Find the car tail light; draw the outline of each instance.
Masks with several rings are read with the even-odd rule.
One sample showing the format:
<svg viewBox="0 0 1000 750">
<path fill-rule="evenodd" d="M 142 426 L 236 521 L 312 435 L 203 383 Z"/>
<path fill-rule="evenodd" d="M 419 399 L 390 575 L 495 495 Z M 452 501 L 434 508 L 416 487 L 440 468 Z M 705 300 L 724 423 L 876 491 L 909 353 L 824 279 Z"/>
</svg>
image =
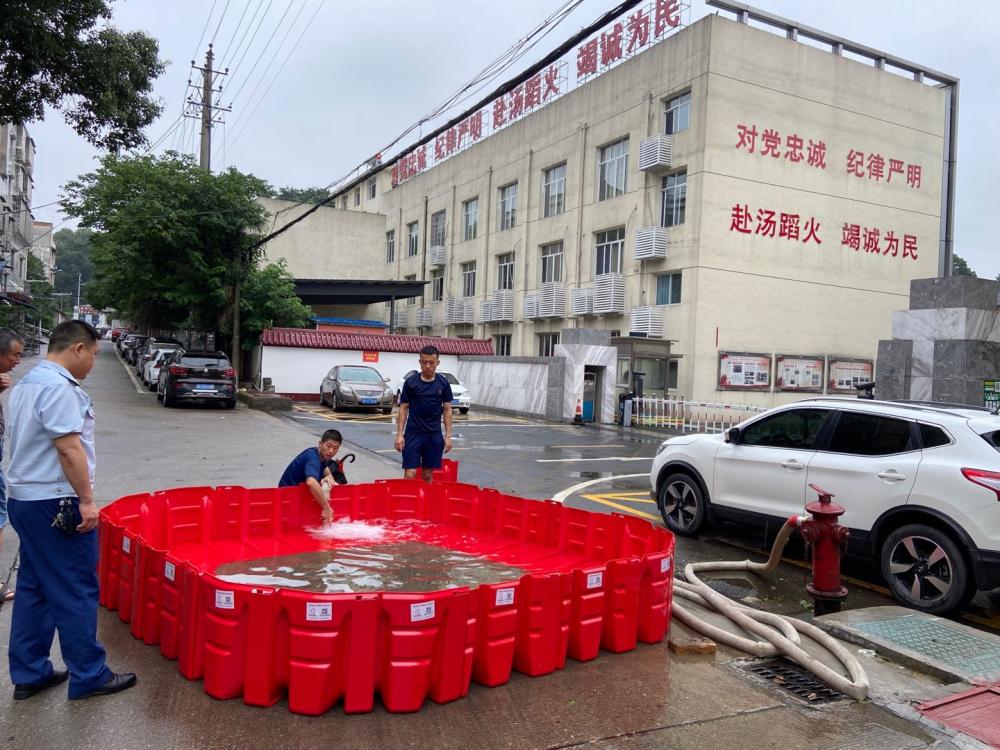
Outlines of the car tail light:
<svg viewBox="0 0 1000 750">
<path fill-rule="evenodd" d="M 178 376 L 186 376 L 190 373 L 188 367 L 176 366 L 173 365 L 168 368 L 171 375 Z"/>
<path fill-rule="evenodd" d="M 228 378 L 232 378 L 236 376 L 236 370 L 233 368 L 229 368 L 223 371 L 222 376 Z"/>
<path fill-rule="evenodd" d="M 965 477 L 969 481 L 984 487 L 996 493 L 998 501 L 1000 498 L 1000 472 L 968 468 L 962 468 L 962 473 Z"/>
</svg>

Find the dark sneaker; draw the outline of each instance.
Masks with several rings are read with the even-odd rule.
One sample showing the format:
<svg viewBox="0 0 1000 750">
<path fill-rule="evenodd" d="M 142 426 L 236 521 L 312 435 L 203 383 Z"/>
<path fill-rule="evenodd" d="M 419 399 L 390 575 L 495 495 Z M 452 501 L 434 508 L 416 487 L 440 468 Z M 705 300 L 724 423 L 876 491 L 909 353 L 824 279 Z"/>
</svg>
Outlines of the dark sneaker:
<svg viewBox="0 0 1000 750">
<path fill-rule="evenodd" d="M 102 686 L 82 695 L 70 698 L 72 700 L 79 700 L 97 696 L 113 694 L 135 686 L 137 682 L 137 676 L 133 673 L 113 673 L 110 679 Z"/>
<path fill-rule="evenodd" d="M 16 700 L 22 700 L 30 698 L 40 692 L 65 682 L 69 676 L 69 670 L 56 670 L 47 678 L 39 682 L 27 684 L 15 684 L 13 698 Z"/>
</svg>

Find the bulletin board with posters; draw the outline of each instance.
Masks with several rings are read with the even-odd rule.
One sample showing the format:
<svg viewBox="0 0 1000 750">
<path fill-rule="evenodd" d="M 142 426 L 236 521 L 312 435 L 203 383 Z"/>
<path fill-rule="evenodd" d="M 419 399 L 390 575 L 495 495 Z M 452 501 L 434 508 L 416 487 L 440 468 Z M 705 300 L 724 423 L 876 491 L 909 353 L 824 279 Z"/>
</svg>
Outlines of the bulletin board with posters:
<svg viewBox="0 0 1000 750">
<path fill-rule="evenodd" d="M 776 390 L 798 392 L 822 392 L 824 383 L 825 357 L 820 355 L 777 354 L 775 364 L 775 384 Z"/>
<path fill-rule="evenodd" d="M 769 391 L 771 386 L 771 369 L 772 359 L 770 354 L 737 352 L 720 352 L 719 357 L 718 390 L 750 391 Z"/>
<path fill-rule="evenodd" d="M 856 393 L 856 386 L 862 383 L 871 383 L 873 376 L 873 361 L 869 359 L 862 359 L 830 357 L 828 361 L 828 380 L 827 389 L 829 393 Z"/>
</svg>

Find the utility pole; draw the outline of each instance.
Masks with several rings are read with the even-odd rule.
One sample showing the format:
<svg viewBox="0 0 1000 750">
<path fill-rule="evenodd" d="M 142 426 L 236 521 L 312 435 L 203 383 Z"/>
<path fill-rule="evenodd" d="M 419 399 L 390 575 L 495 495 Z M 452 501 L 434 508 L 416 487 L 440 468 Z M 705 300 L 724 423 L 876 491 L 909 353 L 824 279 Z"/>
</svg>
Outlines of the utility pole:
<svg viewBox="0 0 1000 750">
<path fill-rule="evenodd" d="M 228 68 L 222 72 L 213 69 L 214 54 L 210 43 L 206 54 L 204 67 L 198 67 L 192 59 L 191 65 L 193 70 L 201 71 L 202 79 L 200 86 L 195 86 L 189 79 L 188 84 L 198 93 L 198 97 L 191 95 L 186 99 L 187 107 L 184 113 L 185 117 L 200 120 L 201 124 L 200 151 L 200 167 L 211 171 L 211 136 L 213 124 L 223 123 L 224 112 L 230 112 L 232 108 L 213 104 L 213 95 L 222 91 L 222 87 L 215 87 L 216 77 L 228 75 Z"/>
</svg>

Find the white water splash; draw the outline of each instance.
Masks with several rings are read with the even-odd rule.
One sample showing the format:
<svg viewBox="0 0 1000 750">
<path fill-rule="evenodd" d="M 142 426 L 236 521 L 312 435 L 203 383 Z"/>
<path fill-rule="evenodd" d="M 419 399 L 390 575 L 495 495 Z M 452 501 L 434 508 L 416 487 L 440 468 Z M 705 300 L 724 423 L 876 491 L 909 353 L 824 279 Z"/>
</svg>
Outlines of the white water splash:
<svg viewBox="0 0 1000 750">
<path fill-rule="evenodd" d="M 243 574 L 233 574 L 229 575 L 217 575 L 218 579 L 237 584 L 283 587 L 301 587 L 310 585 L 308 581 L 298 580 L 280 576 L 261 574 L 263 575 Z"/>
<path fill-rule="evenodd" d="M 319 527 L 307 527 L 306 530 L 313 538 L 327 540 L 383 540 L 389 531 L 383 526 L 375 525 L 359 521 L 338 521 Z"/>
</svg>

